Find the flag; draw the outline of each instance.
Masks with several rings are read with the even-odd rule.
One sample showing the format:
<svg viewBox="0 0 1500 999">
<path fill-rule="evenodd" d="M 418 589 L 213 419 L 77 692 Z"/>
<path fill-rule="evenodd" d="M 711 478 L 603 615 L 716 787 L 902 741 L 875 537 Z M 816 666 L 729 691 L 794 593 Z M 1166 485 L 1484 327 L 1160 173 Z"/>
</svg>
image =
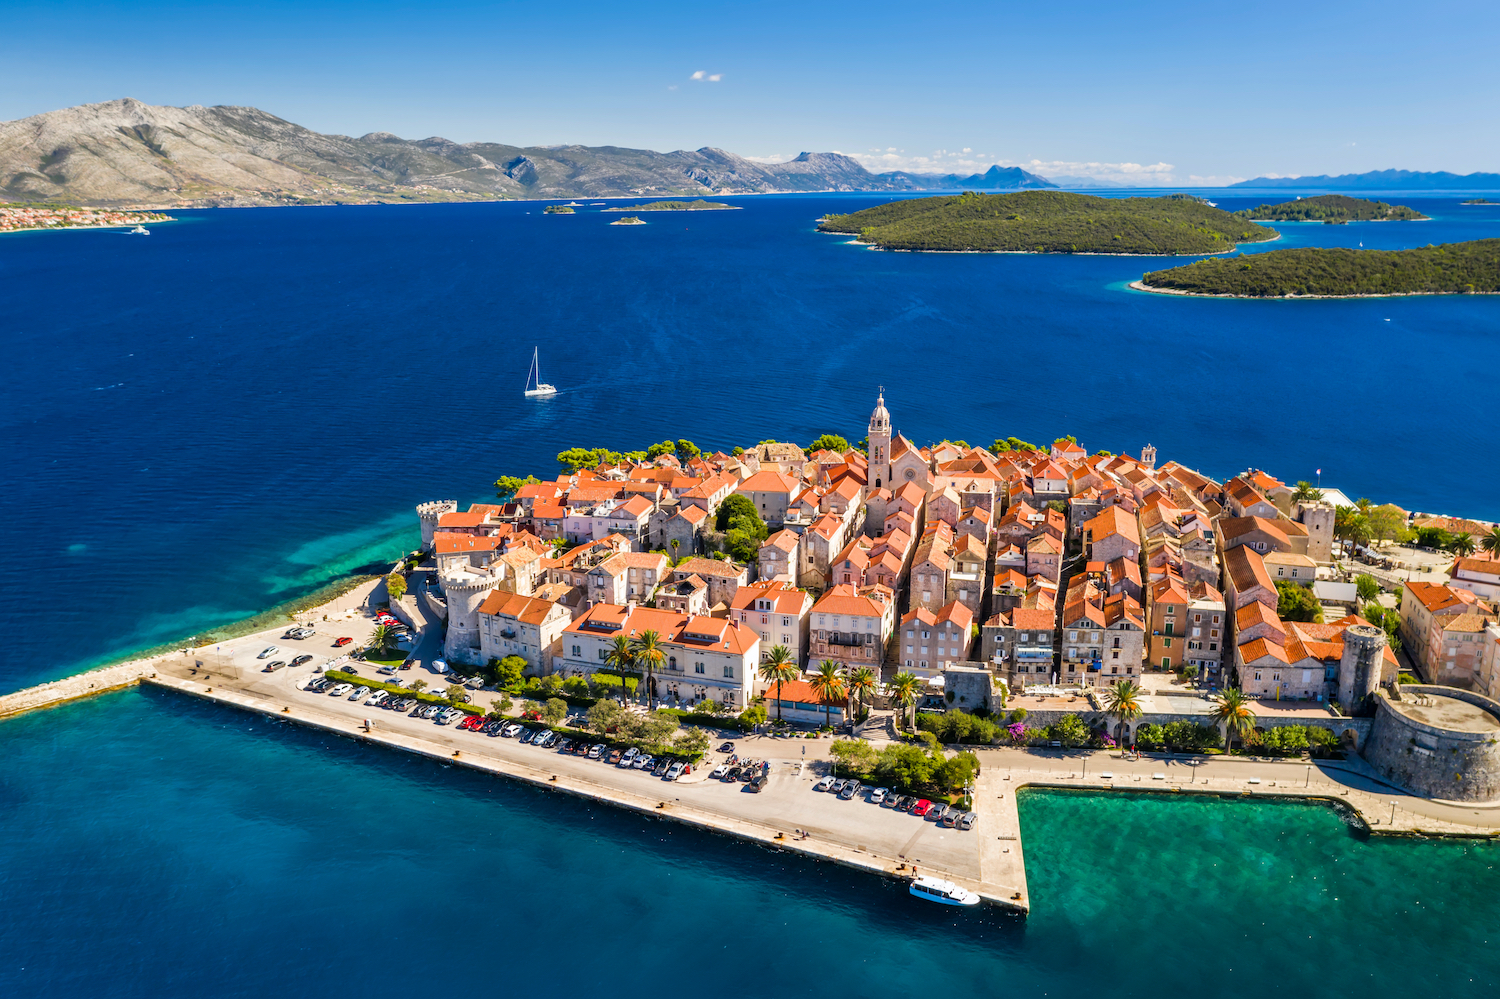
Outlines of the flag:
<svg viewBox="0 0 1500 999">
<path fill-rule="evenodd" d="M 1321 468 L 1316 469 L 1316 473 L 1320 475 L 1321 473 Z"/>
</svg>

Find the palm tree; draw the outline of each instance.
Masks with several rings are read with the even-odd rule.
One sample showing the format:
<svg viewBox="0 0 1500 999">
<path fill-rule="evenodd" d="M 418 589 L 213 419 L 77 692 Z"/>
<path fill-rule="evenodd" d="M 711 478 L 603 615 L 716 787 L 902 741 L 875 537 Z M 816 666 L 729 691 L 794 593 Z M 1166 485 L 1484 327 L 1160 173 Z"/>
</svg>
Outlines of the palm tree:
<svg viewBox="0 0 1500 999">
<path fill-rule="evenodd" d="M 1450 550 L 1458 557 L 1464 557 L 1473 554 L 1476 549 L 1474 537 L 1466 532 L 1460 532 L 1453 536 L 1449 546 Z"/>
<path fill-rule="evenodd" d="M 681 540 L 677 538 L 672 538 L 669 543 L 673 556 L 672 563 L 674 567 L 680 563 L 679 550 L 681 546 Z"/>
<path fill-rule="evenodd" d="M 863 708 L 866 695 L 874 693 L 878 687 L 878 677 L 870 667 L 861 665 L 850 671 L 846 679 L 849 693 L 859 708 Z"/>
<path fill-rule="evenodd" d="M 1480 541 L 1480 547 L 1486 552 L 1496 557 L 1500 557 L 1500 526 L 1496 526 L 1487 534 L 1482 537 Z"/>
<path fill-rule="evenodd" d="M 655 699 L 654 672 L 665 664 L 666 654 L 662 647 L 659 633 L 654 630 L 646 630 L 637 637 L 633 643 L 635 659 L 637 663 L 645 668 L 647 682 L 648 708 Z"/>
<path fill-rule="evenodd" d="M 1256 716 L 1250 705 L 1249 699 L 1239 688 L 1231 688 L 1226 690 L 1216 698 L 1211 717 L 1225 728 L 1225 752 L 1229 752 L 1232 737 L 1238 733 L 1242 741 L 1248 733 L 1253 730 Z"/>
<path fill-rule="evenodd" d="M 372 641 L 383 654 L 394 647 L 397 641 L 397 635 L 394 629 L 385 625 L 375 627 L 372 637 Z"/>
<path fill-rule="evenodd" d="M 782 708 L 780 696 L 782 683 L 795 680 L 801 672 L 788 648 L 783 645 L 775 645 L 771 649 L 766 660 L 761 663 L 758 670 L 760 678 L 766 682 L 775 684 L 778 716 L 778 721 L 782 721 Z"/>
<path fill-rule="evenodd" d="M 1321 498 L 1321 491 L 1308 481 L 1300 480 L 1296 483 L 1296 487 L 1291 495 L 1290 499 L 1293 504 L 1312 501 Z"/>
<path fill-rule="evenodd" d="M 915 704 L 921 687 L 921 680 L 916 675 L 909 672 L 902 671 L 896 674 L 886 688 L 888 696 L 899 705 L 901 710 L 898 715 L 904 727 L 906 720 L 906 709 Z"/>
<path fill-rule="evenodd" d="M 1124 731 L 1126 724 L 1139 718 L 1143 712 L 1141 697 L 1144 692 L 1140 686 L 1131 680 L 1120 680 L 1113 683 L 1105 693 L 1106 712 L 1119 720 L 1118 731 L 1122 745 L 1124 741 Z"/>
<path fill-rule="evenodd" d="M 825 660 L 811 676 L 808 681 L 814 692 L 825 705 L 828 725 L 831 729 L 831 703 L 844 697 L 847 690 L 847 683 L 840 664 L 831 660 Z"/>
<path fill-rule="evenodd" d="M 605 657 L 605 664 L 620 673 L 621 685 L 621 704 L 625 702 L 625 673 L 635 665 L 635 654 L 627 637 L 622 634 L 615 636 L 612 644 Z"/>
</svg>

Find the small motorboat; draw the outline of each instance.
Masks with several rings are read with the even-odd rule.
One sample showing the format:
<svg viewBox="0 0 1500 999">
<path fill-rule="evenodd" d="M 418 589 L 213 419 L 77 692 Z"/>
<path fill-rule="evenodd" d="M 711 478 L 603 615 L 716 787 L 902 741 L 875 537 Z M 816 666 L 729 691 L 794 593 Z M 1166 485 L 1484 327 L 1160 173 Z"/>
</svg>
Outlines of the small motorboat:
<svg viewBox="0 0 1500 999">
<path fill-rule="evenodd" d="M 150 235 L 150 231 L 141 225 L 137 225 L 133 229 L 129 230 L 130 234 Z"/>
<path fill-rule="evenodd" d="M 920 876 L 912 880 L 909 891 L 914 896 L 943 904 L 965 906 L 977 905 L 980 901 L 979 895 L 958 886 L 951 882 L 927 876 Z"/>
</svg>

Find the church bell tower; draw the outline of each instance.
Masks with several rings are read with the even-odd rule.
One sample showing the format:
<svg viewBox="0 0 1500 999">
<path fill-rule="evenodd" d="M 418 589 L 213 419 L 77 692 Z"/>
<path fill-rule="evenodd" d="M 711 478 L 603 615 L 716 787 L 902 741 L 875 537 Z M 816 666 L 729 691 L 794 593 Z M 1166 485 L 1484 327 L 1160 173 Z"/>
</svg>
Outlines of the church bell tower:
<svg viewBox="0 0 1500 999">
<path fill-rule="evenodd" d="M 890 490 L 890 462 L 891 426 L 890 415 L 884 403 L 882 386 L 877 400 L 877 404 L 871 415 L 868 428 L 868 480 L 870 489 L 886 488 Z"/>
</svg>

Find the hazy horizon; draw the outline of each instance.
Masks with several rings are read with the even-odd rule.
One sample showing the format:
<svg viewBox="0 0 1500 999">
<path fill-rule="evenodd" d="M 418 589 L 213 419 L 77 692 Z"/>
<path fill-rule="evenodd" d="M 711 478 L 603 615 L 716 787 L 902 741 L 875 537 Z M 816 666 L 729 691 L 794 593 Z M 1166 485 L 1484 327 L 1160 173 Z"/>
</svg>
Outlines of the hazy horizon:
<svg viewBox="0 0 1500 999">
<path fill-rule="evenodd" d="M 875 172 L 974 173 L 999 163 L 1050 177 L 1088 178 L 1133 186 L 1216 186 L 1258 176 L 1299 176 L 1389 170 L 1500 171 L 1500 125 L 1487 47 L 1500 18 L 1492 4 L 1439 0 L 1414 25 L 1391 0 L 1361 4 L 1261 4 L 1251 17 L 1171 0 L 1158 0 L 1129 12 L 1091 0 L 1071 5 L 1065 19 L 1027 4 L 991 4 L 939 18 L 888 3 L 807 7 L 776 1 L 751 7 L 709 4 L 691 12 L 650 3 L 630 12 L 589 0 L 561 12 L 511 3 L 458 2 L 440 10 L 392 2 L 228 3 L 205 9 L 127 0 L 103 8 L 77 0 L 23 1 L 10 6 L 0 46 L 0 120 L 128 96 L 153 104 L 248 104 L 321 132 L 359 135 L 370 132 L 526 145 L 613 145 L 662 150 L 719 147 L 762 162 L 785 161 L 801 151 L 839 151 Z"/>
</svg>

